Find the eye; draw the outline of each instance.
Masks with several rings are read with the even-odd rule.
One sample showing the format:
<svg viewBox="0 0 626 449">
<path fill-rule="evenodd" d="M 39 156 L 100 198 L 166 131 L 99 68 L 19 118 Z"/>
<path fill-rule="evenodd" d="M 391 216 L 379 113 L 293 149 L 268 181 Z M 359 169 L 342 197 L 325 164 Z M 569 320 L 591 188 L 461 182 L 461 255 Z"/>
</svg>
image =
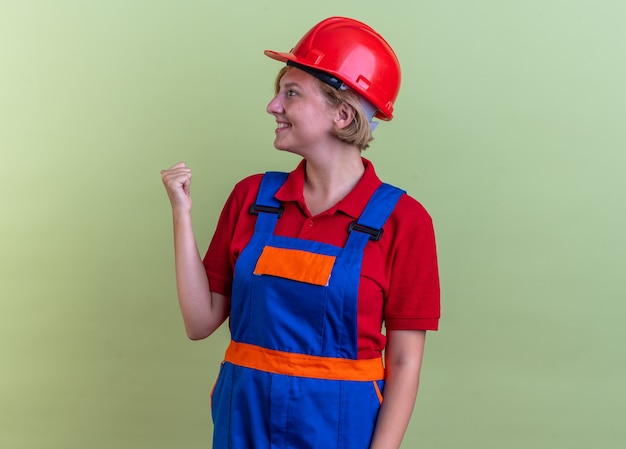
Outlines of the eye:
<svg viewBox="0 0 626 449">
<path fill-rule="evenodd" d="M 292 89 L 288 89 L 286 92 L 286 96 L 288 97 L 292 97 L 297 96 L 297 92 L 296 91 Z"/>
</svg>

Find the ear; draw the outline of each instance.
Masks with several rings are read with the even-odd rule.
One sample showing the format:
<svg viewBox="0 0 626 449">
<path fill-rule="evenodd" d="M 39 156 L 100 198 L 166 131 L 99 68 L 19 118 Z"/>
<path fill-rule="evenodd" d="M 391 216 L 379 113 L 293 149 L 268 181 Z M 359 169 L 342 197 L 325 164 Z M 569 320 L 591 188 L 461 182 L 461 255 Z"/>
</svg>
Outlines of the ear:
<svg viewBox="0 0 626 449">
<path fill-rule="evenodd" d="M 355 112 L 353 108 L 344 102 L 337 107 L 335 118 L 335 127 L 338 129 L 343 129 L 350 125 L 355 119 Z"/>
</svg>

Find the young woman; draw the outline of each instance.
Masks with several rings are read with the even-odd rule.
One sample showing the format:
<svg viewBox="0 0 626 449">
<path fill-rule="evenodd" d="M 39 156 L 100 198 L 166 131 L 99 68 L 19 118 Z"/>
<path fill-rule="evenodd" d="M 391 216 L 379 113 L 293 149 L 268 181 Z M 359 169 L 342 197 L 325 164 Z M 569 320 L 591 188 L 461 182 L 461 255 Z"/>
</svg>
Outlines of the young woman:
<svg viewBox="0 0 626 449">
<path fill-rule="evenodd" d="M 430 216 L 420 204 L 403 191 L 380 181 L 371 163 L 360 154 L 370 144 L 374 117 L 390 121 L 400 82 L 400 68 L 395 54 L 385 40 L 368 25 L 349 18 L 333 17 L 314 25 L 288 54 L 266 50 L 265 55 L 287 64 L 279 72 L 275 86 L 276 94 L 266 108 L 276 121 L 274 147 L 300 155 L 303 161 L 290 173 L 269 172 L 245 178 L 235 186 L 223 209 L 214 236 L 204 259 L 199 256 L 191 224 L 190 169 L 182 162 L 161 173 L 172 206 L 178 298 L 188 337 L 194 340 L 208 337 L 229 317 L 231 339 L 212 397 L 215 448 L 374 449 L 399 448 L 415 404 L 426 331 L 437 329 L 439 317 L 439 286 L 434 232 Z"/>
</svg>

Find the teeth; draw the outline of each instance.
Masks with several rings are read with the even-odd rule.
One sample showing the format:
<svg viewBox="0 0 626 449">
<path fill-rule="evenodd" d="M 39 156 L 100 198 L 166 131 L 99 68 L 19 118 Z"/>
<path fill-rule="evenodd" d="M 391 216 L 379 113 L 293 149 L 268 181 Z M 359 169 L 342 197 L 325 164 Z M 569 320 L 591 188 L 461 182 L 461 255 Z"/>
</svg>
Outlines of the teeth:
<svg viewBox="0 0 626 449">
<path fill-rule="evenodd" d="M 278 123 L 278 128 L 286 128 L 290 126 L 289 124 L 283 123 Z"/>
</svg>

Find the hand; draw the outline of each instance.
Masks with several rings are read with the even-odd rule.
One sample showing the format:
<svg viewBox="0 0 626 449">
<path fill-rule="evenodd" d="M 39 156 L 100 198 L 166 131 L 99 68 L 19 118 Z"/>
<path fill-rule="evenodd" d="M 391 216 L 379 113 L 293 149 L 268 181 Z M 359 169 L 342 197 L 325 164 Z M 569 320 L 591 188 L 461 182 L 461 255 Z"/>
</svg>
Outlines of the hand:
<svg viewBox="0 0 626 449">
<path fill-rule="evenodd" d="M 161 177 L 169 198 L 173 211 L 190 212 L 191 208 L 190 186 L 191 180 L 191 169 L 186 166 L 184 162 L 177 163 L 170 168 L 166 170 L 161 170 Z"/>
</svg>

